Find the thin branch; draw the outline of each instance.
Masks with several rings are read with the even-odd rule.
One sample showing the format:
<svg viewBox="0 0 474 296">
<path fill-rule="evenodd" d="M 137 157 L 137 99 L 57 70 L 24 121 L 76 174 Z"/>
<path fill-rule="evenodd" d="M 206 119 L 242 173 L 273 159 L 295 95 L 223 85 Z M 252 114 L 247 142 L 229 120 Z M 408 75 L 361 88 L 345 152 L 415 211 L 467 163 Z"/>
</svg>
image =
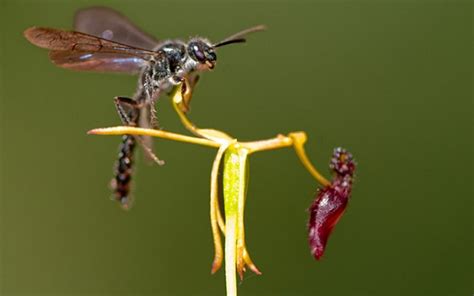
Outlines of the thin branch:
<svg viewBox="0 0 474 296">
<path fill-rule="evenodd" d="M 291 134 L 290 132 L 289 137 L 293 139 L 293 146 L 297 155 L 304 166 L 307 170 L 318 182 L 324 186 L 329 186 L 331 183 L 313 166 L 306 153 L 304 147 L 305 141 L 306 143 L 307 137 L 304 132 L 296 132 Z"/>
<path fill-rule="evenodd" d="M 250 154 L 251 154 L 255 152 L 273 150 L 282 148 L 291 147 L 293 144 L 293 139 L 289 137 L 280 134 L 275 137 L 275 138 L 264 140 L 255 141 L 249 142 L 240 142 L 240 144 L 244 147 L 248 149 L 249 153 Z"/>
<path fill-rule="evenodd" d="M 126 134 L 135 135 L 140 135 L 156 137 L 171 140 L 189 143 L 205 146 L 219 148 L 221 144 L 207 139 L 192 137 L 174 133 L 160 130 L 141 128 L 132 127 L 126 126 L 116 126 L 118 127 L 99 128 L 88 131 L 88 134 L 99 135 L 122 135 Z"/>
</svg>

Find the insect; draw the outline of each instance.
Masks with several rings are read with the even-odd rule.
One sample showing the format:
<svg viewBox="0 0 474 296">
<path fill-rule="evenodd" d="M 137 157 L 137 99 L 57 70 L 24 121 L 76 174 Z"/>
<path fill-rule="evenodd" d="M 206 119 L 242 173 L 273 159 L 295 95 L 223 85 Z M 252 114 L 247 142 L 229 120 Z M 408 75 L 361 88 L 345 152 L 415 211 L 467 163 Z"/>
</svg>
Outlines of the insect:
<svg viewBox="0 0 474 296">
<path fill-rule="evenodd" d="M 246 34 L 263 30 L 264 26 L 256 26 L 232 35 L 217 43 L 211 43 L 208 39 L 199 37 L 192 38 L 187 42 L 179 40 L 169 40 L 159 41 L 141 30 L 122 14 L 110 8 L 102 7 L 93 7 L 80 10 L 76 13 L 74 21 L 74 31 L 67 31 L 53 28 L 33 27 L 27 29 L 23 34 L 32 44 L 49 50 L 49 58 L 56 65 L 63 68 L 81 71 L 126 73 L 139 75 L 138 86 L 133 98 L 123 97 L 114 97 L 114 103 L 121 120 L 124 125 L 158 128 L 155 104 L 161 94 L 166 93 L 174 86 L 184 82 L 192 89 L 198 80 L 200 72 L 211 70 L 215 67 L 217 58 L 216 49 L 226 45 L 245 42 Z M 115 198 L 125 209 L 131 205 L 130 186 L 133 167 L 133 154 L 137 141 L 143 148 L 146 155 L 159 164 L 164 163 L 152 152 L 150 139 L 124 135 L 119 150 L 119 156 L 115 166 L 115 176 L 111 183 Z M 186 110 L 189 103 L 190 95 L 185 106 Z"/>
</svg>

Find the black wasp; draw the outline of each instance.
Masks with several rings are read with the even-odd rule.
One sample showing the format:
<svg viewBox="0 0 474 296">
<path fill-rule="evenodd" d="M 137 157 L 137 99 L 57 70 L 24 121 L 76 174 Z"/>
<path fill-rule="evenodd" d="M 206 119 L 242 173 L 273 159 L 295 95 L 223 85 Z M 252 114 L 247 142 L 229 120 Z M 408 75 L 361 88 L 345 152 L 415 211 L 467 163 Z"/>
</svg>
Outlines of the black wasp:
<svg viewBox="0 0 474 296">
<path fill-rule="evenodd" d="M 192 38 L 187 42 L 176 40 L 159 41 L 139 29 L 128 19 L 113 9 L 102 7 L 93 7 L 80 10 L 76 13 L 74 20 L 74 31 L 67 31 L 53 28 L 31 27 L 24 32 L 25 37 L 35 45 L 49 50 L 49 57 L 54 64 L 64 68 L 81 71 L 107 72 L 139 74 L 138 88 L 133 98 L 119 97 L 114 98 L 115 105 L 123 124 L 144 127 L 157 127 L 155 104 L 160 94 L 168 92 L 170 88 L 185 81 L 192 87 L 197 82 L 199 72 L 214 69 L 217 60 L 216 48 L 229 44 L 245 42 L 244 36 L 249 33 L 263 30 L 264 26 L 257 26 L 237 33 L 217 43 L 211 43 L 208 39 L 199 37 Z M 122 138 L 119 157 L 115 167 L 115 175 L 112 184 L 116 200 L 125 208 L 130 207 L 130 185 L 134 150 L 137 140 L 142 146 L 146 154 L 158 163 L 162 162 L 152 152 L 149 141 L 138 137 L 127 135 Z"/>
</svg>

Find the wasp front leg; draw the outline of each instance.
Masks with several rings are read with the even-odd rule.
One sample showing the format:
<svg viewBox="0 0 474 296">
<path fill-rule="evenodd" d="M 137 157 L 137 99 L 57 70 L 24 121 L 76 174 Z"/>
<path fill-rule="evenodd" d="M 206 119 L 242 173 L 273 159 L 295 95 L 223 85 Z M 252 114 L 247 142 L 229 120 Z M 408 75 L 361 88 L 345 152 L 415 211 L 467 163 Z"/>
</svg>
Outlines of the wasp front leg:
<svg viewBox="0 0 474 296">
<path fill-rule="evenodd" d="M 199 75 L 194 75 L 196 76 L 189 76 L 185 78 L 184 77 L 182 82 L 183 84 L 182 91 L 181 89 L 183 100 L 181 105 L 180 105 L 182 112 L 187 113 L 188 113 L 190 109 L 190 105 L 193 92 L 195 86 L 199 80 Z"/>
</svg>

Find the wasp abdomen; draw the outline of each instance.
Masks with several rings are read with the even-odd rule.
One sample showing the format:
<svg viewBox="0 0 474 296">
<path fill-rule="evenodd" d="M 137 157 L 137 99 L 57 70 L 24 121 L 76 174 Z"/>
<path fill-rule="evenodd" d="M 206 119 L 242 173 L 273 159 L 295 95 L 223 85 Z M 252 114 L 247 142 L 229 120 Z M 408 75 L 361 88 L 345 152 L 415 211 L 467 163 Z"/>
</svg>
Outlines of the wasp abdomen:
<svg viewBox="0 0 474 296">
<path fill-rule="evenodd" d="M 133 167 L 133 154 L 135 147 L 135 137 L 128 135 L 124 135 L 122 138 L 122 142 L 120 146 L 119 153 L 119 157 L 116 163 L 115 170 L 115 176 L 112 182 L 112 188 L 115 195 L 115 199 L 121 203 L 121 205 L 124 209 L 128 209 L 131 203 L 130 190 Z"/>
</svg>

